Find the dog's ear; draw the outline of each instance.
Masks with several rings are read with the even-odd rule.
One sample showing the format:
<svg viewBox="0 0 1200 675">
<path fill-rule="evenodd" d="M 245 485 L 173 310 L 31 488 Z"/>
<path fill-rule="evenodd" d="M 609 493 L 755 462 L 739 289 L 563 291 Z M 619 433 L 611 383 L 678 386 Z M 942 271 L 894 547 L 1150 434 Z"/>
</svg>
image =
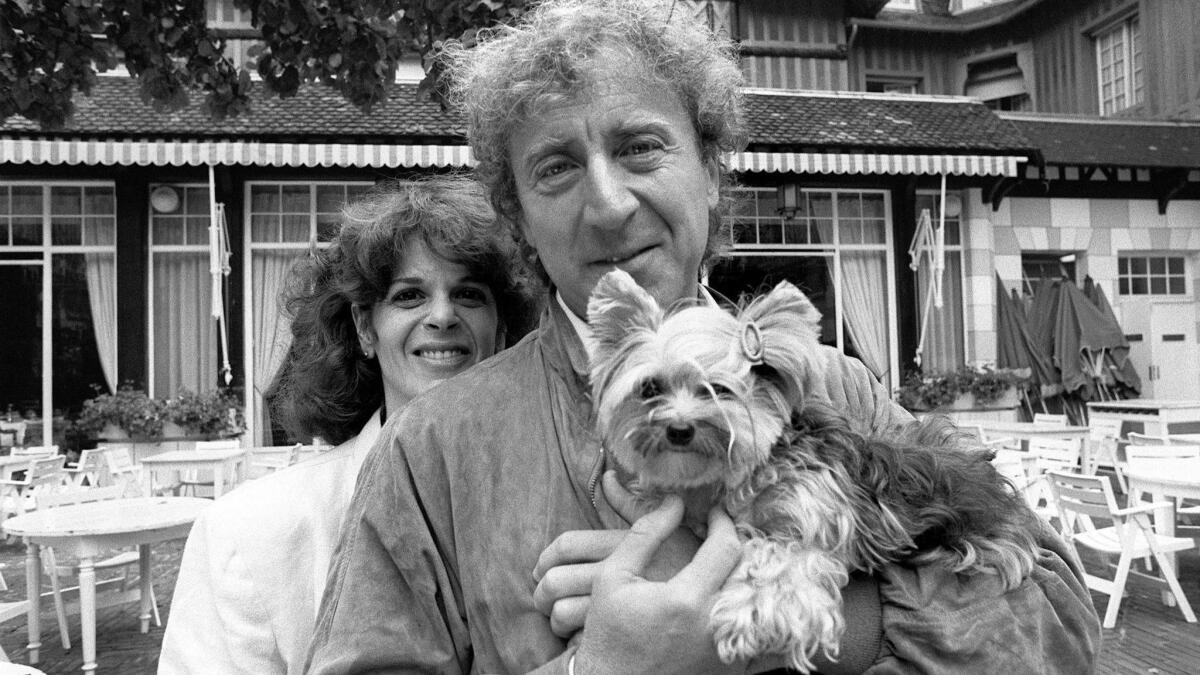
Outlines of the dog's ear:
<svg viewBox="0 0 1200 675">
<path fill-rule="evenodd" d="M 782 281 L 769 293 L 753 300 L 740 314 L 741 321 L 756 324 L 761 335 L 762 362 L 774 370 L 779 377 L 784 380 L 795 395 L 803 394 L 804 379 L 808 370 L 805 366 L 806 361 L 816 350 L 819 344 L 821 314 L 803 292 L 787 281 Z"/>
<path fill-rule="evenodd" d="M 617 346 L 632 333 L 639 330 L 657 330 L 662 318 L 662 312 L 654 298 L 627 273 L 618 269 L 607 273 L 598 281 L 589 298 L 587 310 L 589 326 L 592 330 L 599 352 L 596 356 L 604 360 Z"/>
</svg>

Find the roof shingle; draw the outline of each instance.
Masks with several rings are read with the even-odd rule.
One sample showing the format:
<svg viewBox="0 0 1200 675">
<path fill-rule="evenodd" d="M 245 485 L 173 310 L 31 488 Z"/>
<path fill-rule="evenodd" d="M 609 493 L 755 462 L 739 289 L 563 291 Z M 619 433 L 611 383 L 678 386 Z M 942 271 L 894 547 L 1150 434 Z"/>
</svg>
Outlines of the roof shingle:
<svg viewBox="0 0 1200 675">
<path fill-rule="evenodd" d="M 1116 120 L 1092 117 L 1055 117 L 1004 113 L 1003 117 L 1022 131 L 1042 152 L 1045 162 L 1067 165 L 1101 165 L 1135 167 L 1200 168 L 1200 121 L 1185 122 L 1181 121 Z"/>
</svg>

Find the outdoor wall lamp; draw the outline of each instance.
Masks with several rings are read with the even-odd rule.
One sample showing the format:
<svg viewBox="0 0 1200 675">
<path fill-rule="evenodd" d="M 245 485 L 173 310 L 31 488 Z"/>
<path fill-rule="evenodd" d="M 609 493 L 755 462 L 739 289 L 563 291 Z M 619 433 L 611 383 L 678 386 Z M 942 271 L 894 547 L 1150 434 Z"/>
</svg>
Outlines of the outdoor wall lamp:
<svg viewBox="0 0 1200 675">
<path fill-rule="evenodd" d="M 175 211 L 179 207 L 180 201 L 179 195 L 176 189 L 170 186 L 163 185 L 156 188 L 150 193 L 150 201 L 152 206 L 156 212 L 165 213 L 170 213 Z"/>
</svg>

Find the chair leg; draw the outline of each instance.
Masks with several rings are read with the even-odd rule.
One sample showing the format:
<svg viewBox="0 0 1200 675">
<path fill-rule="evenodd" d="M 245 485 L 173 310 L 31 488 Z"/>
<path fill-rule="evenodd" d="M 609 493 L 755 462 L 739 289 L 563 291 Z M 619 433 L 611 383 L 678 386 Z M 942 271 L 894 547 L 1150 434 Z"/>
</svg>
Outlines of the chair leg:
<svg viewBox="0 0 1200 675">
<path fill-rule="evenodd" d="M 1123 553 L 1119 560 L 1110 597 L 1102 624 L 1104 628 L 1114 628 L 1119 608 L 1123 597 L 1125 584 L 1131 567 L 1131 556 L 1127 553 Z"/>
<path fill-rule="evenodd" d="M 1175 571 L 1164 553 L 1156 550 L 1154 556 L 1158 562 L 1161 575 L 1177 600 L 1186 621 L 1190 623 L 1196 623 L 1197 619 L 1175 575 Z"/>
<path fill-rule="evenodd" d="M 57 562 L 52 548 L 44 547 L 42 551 L 43 560 L 49 574 L 54 601 L 56 615 L 59 627 L 61 642 L 64 650 L 70 650 L 71 646 L 69 634 L 69 625 L 66 618 L 65 603 L 62 596 L 61 585 L 57 570 Z"/>
</svg>

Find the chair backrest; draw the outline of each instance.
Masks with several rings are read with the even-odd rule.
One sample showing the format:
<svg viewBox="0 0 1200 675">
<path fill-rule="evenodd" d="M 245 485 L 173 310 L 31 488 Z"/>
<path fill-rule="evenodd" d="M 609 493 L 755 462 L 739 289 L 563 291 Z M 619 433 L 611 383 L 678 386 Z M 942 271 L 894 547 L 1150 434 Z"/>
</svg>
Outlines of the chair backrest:
<svg viewBox="0 0 1200 675">
<path fill-rule="evenodd" d="M 1126 435 L 1130 445 L 1153 445 L 1158 446 L 1171 444 L 1169 440 L 1166 436 L 1149 435 L 1137 432 L 1130 432 Z"/>
<path fill-rule="evenodd" d="M 1118 508 L 1110 481 L 1106 476 L 1085 475 L 1059 471 L 1048 471 L 1046 477 L 1051 494 L 1059 512 L 1064 531 L 1068 531 L 1074 526 L 1077 516 L 1111 518 Z"/>
<path fill-rule="evenodd" d="M 132 486 L 134 492 L 141 494 L 145 489 L 142 483 L 142 466 L 134 461 L 131 448 L 127 446 L 109 446 L 103 454 L 108 470 L 109 482 L 127 491 Z"/>
<path fill-rule="evenodd" d="M 1062 426 L 1068 426 L 1068 418 L 1066 414 L 1033 413 L 1033 423 L 1036 424 Z"/>
<path fill-rule="evenodd" d="M 59 491 L 46 491 L 35 495 L 34 500 L 39 509 L 53 508 L 59 506 L 96 502 L 122 498 L 124 494 L 124 485 L 110 485 L 102 487 L 75 488 Z"/>
<path fill-rule="evenodd" d="M 0 421 L 0 445 L 11 446 L 20 446 L 24 445 L 27 425 L 27 421 L 12 422 L 4 421 Z"/>
<path fill-rule="evenodd" d="M 1094 441 L 1109 440 L 1119 440 L 1123 422 L 1119 419 L 1109 418 L 1097 418 L 1089 421 L 1089 439 Z"/>
<path fill-rule="evenodd" d="M 1126 447 L 1126 458 L 1129 468 L 1135 470 L 1141 467 L 1150 468 L 1161 467 L 1167 462 L 1185 461 L 1184 467 L 1190 462 L 1200 463 L 1200 445 L 1131 445 Z"/>
<path fill-rule="evenodd" d="M 46 446 L 33 446 L 13 447 L 11 451 L 11 455 L 43 455 L 50 454 L 57 455 L 59 450 L 59 445 L 50 445 Z"/>
<path fill-rule="evenodd" d="M 1037 466 L 1044 470 L 1060 469 L 1067 470 L 1073 469 L 1079 463 L 1081 455 L 1081 441 L 1077 439 L 1048 439 L 1030 439 L 1029 444 L 1029 453 L 1037 459 Z"/>
<path fill-rule="evenodd" d="M 1000 475 L 1009 480 L 1017 490 L 1022 491 L 1028 486 L 1029 478 L 1026 472 L 1026 464 L 1029 458 L 1026 452 L 1007 449 L 998 449 L 990 462 Z"/>
<path fill-rule="evenodd" d="M 237 438 L 231 438 L 229 439 L 223 439 L 207 441 L 196 441 L 194 450 L 216 450 L 237 449 L 241 447 L 241 441 Z"/>
<path fill-rule="evenodd" d="M 92 473 L 101 472 L 107 467 L 103 456 L 109 449 L 105 447 L 100 447 L 93 449 L 86 449 L 81 451 L 79 459 L 74 470 L 77 472 Z"/>
<path fill-rule="evenodd" d="M 31 459 L 27 469 L 25 478 L 23 482 L 27 491 L 39 491 L 43 489 L 60 487 L 64 482 L 64 475 L 63 471 L 65 457 L 56 455 L 47 457 L 39 457 Z"/>
</svg>

